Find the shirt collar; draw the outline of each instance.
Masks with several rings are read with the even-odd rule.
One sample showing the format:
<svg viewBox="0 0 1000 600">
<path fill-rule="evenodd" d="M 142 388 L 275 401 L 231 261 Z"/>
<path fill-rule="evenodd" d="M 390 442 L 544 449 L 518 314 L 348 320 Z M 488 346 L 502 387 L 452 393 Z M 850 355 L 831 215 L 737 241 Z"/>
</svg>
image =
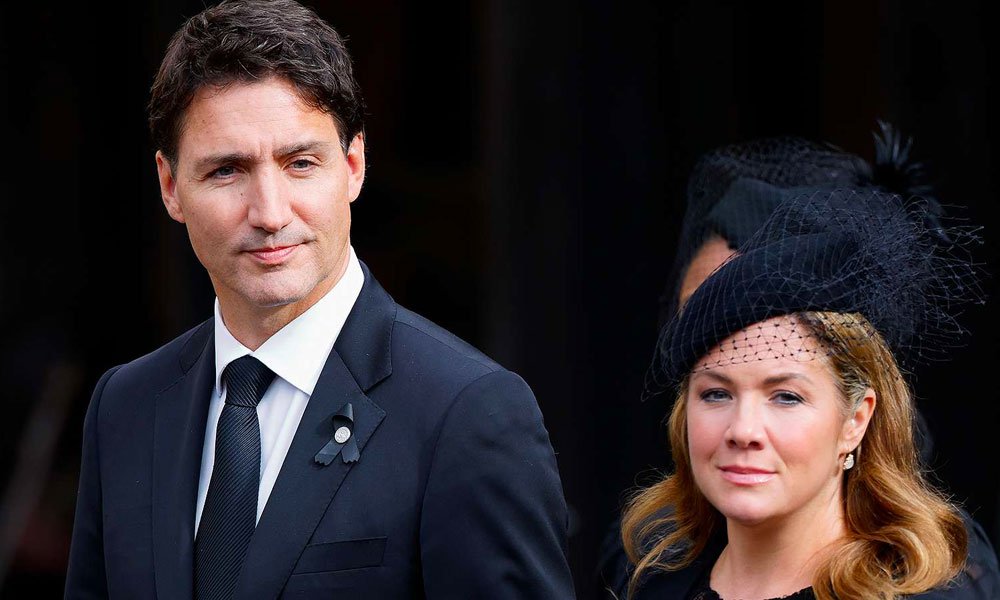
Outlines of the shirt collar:
<svg viewBox="0 0 1000 600">
<path fill-rule="evenodd" d="M 215 339 L 216 393 L 222 393 L 221 374 L 230 362 L 248 354 L 254 356 L 281 378 L 306 394 L 311 395 L 328 357 L 351 310 L 359 295 L 364 282 L 364 275 L 354 251 L 350 246 L 348 264 L 344 274 L 331 290 L 312 306 L 269 338 L 255 351 L 251 351 L 233 337 L 224 324 L 217 297 L 215 302 L 214 335 Z"/>
</svg>

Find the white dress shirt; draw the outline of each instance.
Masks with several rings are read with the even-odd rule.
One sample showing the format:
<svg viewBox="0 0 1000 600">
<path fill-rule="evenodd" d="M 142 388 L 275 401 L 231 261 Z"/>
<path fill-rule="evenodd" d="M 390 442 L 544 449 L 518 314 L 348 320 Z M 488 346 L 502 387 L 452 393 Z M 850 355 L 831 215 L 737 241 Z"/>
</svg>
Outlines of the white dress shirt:
<svg viewBox="0 0 1000 600">
<path fill-rule="evenodd" d="M 278 331 L 253 352 L 233 337 L 225 326 L 216 298 L 214 329 L 216 380 L 208 411 L 195 516 L 195 532 L 199 525 L 214 467 L 216 429 L 224 404 L 225 395 L 221 375 L 230 362 L 248 354 L 254 356 L 275 373 L 275 378 L 256 408 L 261 431 L 261 466 L 256 518 L 259 520 L 311 395 L 327 359 L 364 283 L 364 276 L 354 250 L 350 248 L 348 265 L 343 276 L 330 291 L 304 313 Z"/>
</svg>

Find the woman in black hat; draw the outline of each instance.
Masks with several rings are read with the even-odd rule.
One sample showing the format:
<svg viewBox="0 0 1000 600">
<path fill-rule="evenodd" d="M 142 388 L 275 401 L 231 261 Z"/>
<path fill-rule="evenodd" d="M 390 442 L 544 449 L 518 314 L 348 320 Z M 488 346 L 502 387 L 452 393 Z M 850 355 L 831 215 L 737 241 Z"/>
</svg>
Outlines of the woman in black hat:
<svg viewBox="0 0 1000 600">
<path fill-rule="evenodd" d="M 787 195 L 736 254 L 699 286 L 663 330 L 649 381 L 653 392 L 677 391 L 668 427 L 676 472 L 635 496 L 624 513 L 622 533 L 630 564 L 624 594 L 631 598 L 758 599 L 773 598 L 994 598 L 998 592 L 995 557 L 968 559 L 970 526 L 977 546 L 982 533 L 923 479 L 914 441 L 914 407 L 899 365 L 938 353 L 962 333 L 954 318 L 957 305 L 978 298 L 971 261 L 960 255 L 963 235 L 924 218 L 926 205 L 868 188 L 805 187 Z"/>
</svg>

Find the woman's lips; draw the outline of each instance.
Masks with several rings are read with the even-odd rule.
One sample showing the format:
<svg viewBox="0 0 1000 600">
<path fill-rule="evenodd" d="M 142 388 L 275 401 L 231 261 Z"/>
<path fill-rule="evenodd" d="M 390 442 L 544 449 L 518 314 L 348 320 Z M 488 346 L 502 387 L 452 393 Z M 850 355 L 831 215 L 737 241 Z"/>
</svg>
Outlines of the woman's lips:
<svg viewBox="0 0 1000 600">
<path fill-rule="evenodd" d="M 246 251 L 259 261 L 266 264 L 272 265 L 281 263 L 295 251 L 298 245 L 293 245 L 289 246 L 283 246 L 272 248 L 260 248 Z"/>
<path fill-rule="evenodd" d="M 751 486 L 766 483 L 775 477 L 776 473 L 769 471 L 750 467 L 730 466 L 724 466 L 720 468 L 723 479 L 737 485 L 744 486 Z"/>
</svg>

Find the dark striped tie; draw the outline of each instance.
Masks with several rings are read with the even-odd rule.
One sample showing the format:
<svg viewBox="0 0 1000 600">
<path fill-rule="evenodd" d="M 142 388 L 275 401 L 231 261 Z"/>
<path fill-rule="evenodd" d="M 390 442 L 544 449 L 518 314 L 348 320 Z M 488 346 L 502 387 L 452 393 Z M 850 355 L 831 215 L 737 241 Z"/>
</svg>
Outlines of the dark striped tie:
<svg viewBox="0 0 1000 600">
<path fill-rule="evenodd" d="M 225 404 L 218 423 L 215 445 L 215 461 L 195 543 L 195 587 L 197 600 L 228 600 L 232 598 L 249 543 L 255 529 L 261 460 L 260 428 L 255 408 L 276 374 L 254 357 L 247 355 L 230 363 L 223 372 L 226 393 Z"/>
</svg>

